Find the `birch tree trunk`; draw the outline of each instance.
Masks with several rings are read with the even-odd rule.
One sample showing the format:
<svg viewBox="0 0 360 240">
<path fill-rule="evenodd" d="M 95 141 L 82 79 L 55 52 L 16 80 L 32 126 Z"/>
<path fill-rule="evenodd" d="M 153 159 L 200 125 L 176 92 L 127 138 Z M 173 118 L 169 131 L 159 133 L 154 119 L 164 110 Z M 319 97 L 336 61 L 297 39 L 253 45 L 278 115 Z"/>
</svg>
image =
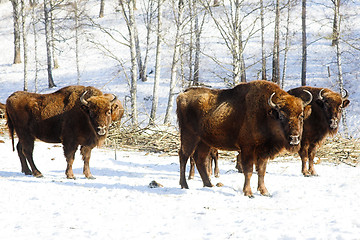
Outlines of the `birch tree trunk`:
<svg viewBox="0 0 360 240">
<path fill-rule="evenodd" d="M 21 63 L 21 52 L 20 48 L 21 48 L 20 44 L 21 40 L 20 21 L 21 16 L 20 15 L 20 8 L 19 10 L 20 5 L 19 0 L 11 0 L 11 1 L 13 8 L 13 12 L 14 32 L 14 59 L 13 64 L 17 64 Z"/>
<path fill-rule="evenodd" d="M 332 0 L 332 1 L 334 5 L 334 12 L 333 29 L 333 33 L 332 46 L 336 46 L 338 44 L 338 40 L 339 36 L 338 37 L 339 31 L 338 32 L 339 22 L 339 16 L 340 0 Z"/>
<path fill-rule="evenodd" d="M 179 58 L 179 51 L 182 32 L 183 19 L 183 15 L 184 5 L 183 0 L 179 0 L 178 9 L 177 9 L 176 30 L 175 42 L 174 44 L 173 57 L 171 69 L 170 85 L 169 92 L 168 102 L 166 110 L 166 112 L 164 120 L 164 124 L 169 124 L 170 122 L 170 116 L 172 112 L 173 108 L 174 98 L 174 89 L 176 84 L 177 76 L 177 65 Z"/>
<path fill-rule="evenodd" d="M 275 22 L 274 39 L 273 54 L 272 81 L 280 85 L 280 73 L 279 54 L 279 31 L 280 15 L 280 11 L 279 0 L 276 0 L 275 11 Z"/>
<path fill-rule="evenodd" d="M 289 34 L 290 16 L 291 4 L 291 0 L 288 0 L 287 7 L 287 18 L 286 25 L 285 42 L 284 57 L 283 70 L 281 84 L 281 88 L 284 88 L 284 84 L 286 76 L 287 66 L 287 59 L 289 48 Z"/>
<path fill-rule="evenodd" d="M 35 2 L 34 4 L 31 5 L 32 21 L 32 25 L 34 40 L 34 51 L 35 69 L 35 74 L 34 78 L 35 92 L 36 94 L 38 91 L 38 76 L 39 66 L 38 51 L 37 44 L 38 46 L 38 41 L 36 28 L 36 24 L 37 20 L 35 12 L 36 6 Z"/>
<path fill-rule="evenodd" d="M 340 2 L 339 0 L 335 0 L 334 2 L 335 6 L 335 11 L 337 11 L 338 12 L 336 22 L 337 26 L 335 27 L 336 31 L 334 34 L 335 39 L 333 41 L 336 47 L 336 54 L 338 73 L 338 84 L 341 95 L 345 92 L 344 89 L 343 73 L 342 68 L 341 48 L 340 45 L 340 18 L 339 20 L 340 12 Z M 348 138 L 350 137 L 348 128 L 347 123 L 346 109 L 343 109 L 342 114 L 342 122 L 343 124 L 345 137 Z M 335 18 L 334 21 L 335 23 Z"/>
<path fill-rule="evenodd" d="M 78 4 L 77 0 L 73 2 L 74 11 L 75 29 L 75 51 L 77 75 L 77 84 L 80 85 L 80 70 L 79 61 L 80 63 L 79 56 L 79 17 Z"/>
<path fill-rule="evenodd" d="M 131 108 L 131 114 L 132 124 L 135 129 L 138 125 L 138 121 L 137 102 L 137 85 L 138 71 L 138 67 L 136 49 L 136 35 L 134 9 L 135 4 L 133 0 L 121 0 L 120 4 L 122 8 L 122 12 L 126 21 L 129 33 L 130 41 L 130 45 L 131 67 L 131 84 L 130 88 Z M 127 14 L 126 8 L 129 12 Z"/>
<path fill-rule="evenodd" d="M 163 10 L 162 8 L 163 0 L 157 0 L 158 11 L 157 26 L 157 37 L 156 52 L 155 73 L 153 92 L 153 96 L 152 107 L 151 111 L 149 124 L 153 126 L 155 122 L 159 99 L 159 95 L 158 90 L 159 92 L 159 86 L 161 70 L 161 54 L 162 34 L 162 16 Z"/>
<path fill-rule="evenodd" d="M 49 15 L 50 31 L 51 41 L 50 39 L 51 46 L 51 50 L 53 62 L 53 67 L 54 69 L 58 69 L 59 67 L 58 59 L 57 58 L 55 52 L 56 47 L 55 46 L 54 27 L 53 14 L 53 0 L 49 0 L 50 6 Z"/>
<path fill-rule="evenodd" d="M 27 46 L 28 48 L 27 39 L 26 20 L 25 4 L 24 0 L 21 0 L 21 17 L 22 21 L 21 22 L 22 30 L 23 46 L 24 64 L 24 91 L 28 91 L 28 79 L 27 75 L 28 61 L 27 52 L 28 54 Z"/>
<path fill-rule="evenodd" d="M 306 0 L 302 0 L 302 61 L 301 80 L 301 85 L 304 86 L 306 85 L 306 74 L 307 56 L 307 48 L 306 23 Z"/>
<path fill-rule="evenodd" d="M 105 4 L 105 0 L 101 0 L 100 5 L 99 18 L 105 17 L 104 16 L 104 10 Z"/>
<path fill-rule="evenodd" d="M 51 88 L 56 87 L 56 86 L 53 79 L 52 72 L 52 64 L 51 45 L 51 29 L 49 15 L 50 8 L 48 0 L 44 0 L 44 7 L 45 27 L 45 36 L 46 40 L 47 60 L 47 64 L 48 80 L 48 84 L 49 88 Z"/>
<path fill-rule="evenodd" d="M 262 61 L 262 67 L 261 72 L 262 78 L 260 79 L 265 80 L 267 80 L 266 69 L 266 60 L 265 49 L 265 45 L 264 28 L 265 30 L 264 21 L 264 11 L 263 0 L 260 0 L 260 13 L 261 31 L 261 43 Z"/>
</svg>

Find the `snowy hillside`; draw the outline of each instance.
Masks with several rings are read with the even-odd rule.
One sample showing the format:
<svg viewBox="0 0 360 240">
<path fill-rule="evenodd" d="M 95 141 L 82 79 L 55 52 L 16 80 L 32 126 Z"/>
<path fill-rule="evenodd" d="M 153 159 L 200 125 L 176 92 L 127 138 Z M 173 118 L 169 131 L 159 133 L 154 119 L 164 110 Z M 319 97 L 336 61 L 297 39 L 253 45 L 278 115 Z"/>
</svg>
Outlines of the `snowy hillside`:
<svg viewBox="0 0 360 240">
<path fill-rule="evenodd" d="M 20 174 L 20 166 L 16 151 L 12 153 L 10 141 L 1 137 L 6 143 L 0 143 L 1 160 L 0 181 L 0 209 L 1 239 L 80 239 L 358 239 L 360 229 L 359 208 L 360 188 L 360 168 L 322 163 L 316 167 L 320 177 L 306 178 L 300 173 L 301 164 L 300 160 L 292 160 L 284 162 L 270 162 L 267 167 L 266 184 L 273 197 L 264 197 L 255 192 L 255 199 L 244 197 L 242 191 L 244 176 L 235 171 L 233 162 L 220 161 L 220 179 L 213 179 L 213 183 L 223 182 L 224 187 L 204 188 L 198 174 L 189 183 L 190 190 L 181 190 L 178 184 L 179 176 L 178 157 L 162 157 L 158 155 L 138 152 L 117 152 L 117 160 L 114 159 L 114 152 L 109 150 L 94 149 L 90 164 L 95 180 L 86 180 L 82 174 L 82 161 L 78 154 L 74 163 L 75 181 L 66 179 L 64 173 L 66 165 L 61 148 L 48 144 L 36 142 L 34 158 L 38 168 L 44 174 L 44 178 L 38 179 Z M 164 188 L 149 188 L 148 185 L 153 179 L 162 184 Z M 251 184 L 254 192 L 257 185 L 256 173 L 253 175 Z"/>
</svg>

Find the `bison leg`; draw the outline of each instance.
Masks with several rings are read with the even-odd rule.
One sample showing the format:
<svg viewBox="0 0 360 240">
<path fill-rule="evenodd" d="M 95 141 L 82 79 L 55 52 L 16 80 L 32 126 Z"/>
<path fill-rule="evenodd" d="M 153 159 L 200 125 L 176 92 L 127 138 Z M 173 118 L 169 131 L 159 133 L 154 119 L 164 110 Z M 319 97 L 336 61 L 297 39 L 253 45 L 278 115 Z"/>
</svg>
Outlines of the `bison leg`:
<svg viewBox="0 0 360 240">
<path fill-rule="evenodd" d="M 189 176 L 188 178 L 189 180 L 194 178 L 195 170 L 195 161 L 192 155 L 190 158 L 190 165 Z"/>
<path fill-rule="evenodd" d="M 258 191 L 260 191 L 261 195 L 266 196 L 271 196 L 265 186 L 264 179 L 264 178 L 266 171 L 267 160 L 262 159 L 258 159 L 256 166 L 256 167 L 258 174 Z"/>
<path fill-rule="evenodd" d="M 235 167 L 238 171 L 239 173 L 243 173 L 242 167 L 241 164 L 241 152 L 239 152 L 237 156 L 236 167 Z"/>
<path fill-rule="evenodd" d="M 180 170 L 180 179 L 179 183 L 182 189 L 183 188 L 188 189 L 188 183 L 187 185 L 185 174 L 186 166 L 188 159 L 193 153 L 199 141 L 199 140 L 196 136 L 189 134 L 184 133 L 184 131 L 181 131 L 181 144 L 179 152 Z"/>
<path fill-rule="evenodd" d="M 241 164 L 242 168 L 245 178 L 244 186 L 243 189 L 244 195 L 249 197 L 252 198 L 254 197 L 250 186 L 250 181 L 253 171 L 253 167 L 255 156 L 254 158 L 254 153 L 250 151 L 249 152 L 245 151 L 241 151 Z"/>
<path fill-rule="evenodd" d="M 30 167 L 31 167 L 33 176 L 37 177 L 38 178 L 43 177 L 42 173 L 37 169 L 33 159 L 34 140 L 35 139 L 31 139 L 23 140 L 23 139 L 22 137 L 17 146 L 18 152 L 19 158 L 20 156 L 20 161 L 24 161 L 22 160 L 21 159 L 21 155 L 23 154 L 29 163 Z M 23 150 L 20 153 L 19 149 Z"/>
<path fill-rule="evenodd" d="M 74 160 L 75 156 L 75 152 L 76 152 L 78 146 L 75 144 L 74 143 L 72 147 L 70 144 L 64 144 L 64 153 L 67 163 L 67 167 L 65 173 L 68 179 L 76 179 L 74 175 L 72 167 Z"/>
<path fill-rule="evenodd" d="M 301 158 L 302 164 L 302 174 L 306 177 L 310 176 L 309 172 L 307 168 L 308 154 L 308 146 L 301 146 L 301 148 L 299 152 L 298 152 Z"/>
<path fill-rule="evenodd" d="M 89 161 L 90 161 L 91 152 L 92 148 L 88 147 L 82 146 L 80 150 L 81 152 L 82 157 L 84 162 L 83 172 L 86 178 L 91 179 L 95 179 L 95 177 L 93 177 L 90 171 Z"/>
<path fill-rule="evenodd" d="M 317 150 L 315 145 L 311 145 L 313 146 L 310 146 L 308 155 L 309 163 L 309 168 L 308 173 L 309 171 L 310 176 L 318 176 L 317 172 L 315 170 L 314 165 L 314 161 L 315 155 Z"/>
<path fill-rule="evenodd" d="M 200 142 L 194 154 L 194 157 L 196 165 L 203 182 L 204 187 L 213 187 L 213 185 L 211 183 L 208 170 L 209 168 L 209 161 L 210 163 L 208 156 L 209 158 L 210 147 L 204 143 L 202 142 Z"/>
<path fill-rule="evenodd" d="M 218 178 L 219 176 L 218 158 L 218 151 L 216 150 L 212 150 L 211 153 L 212 160 L 213 160 L 215 165 L 214 172 L 215 177 Z"/>
<path fill-rule="evenodd" d="M 32 175 L 32 171 L 29 169 L 25 155 L 23 153 L 22 147 L 20 141 L 17 145 L 17 149 L 18 155 L 20 159 L 21 165 L 21 172 L 25 174 L 26 175 Z"/>
</svg>

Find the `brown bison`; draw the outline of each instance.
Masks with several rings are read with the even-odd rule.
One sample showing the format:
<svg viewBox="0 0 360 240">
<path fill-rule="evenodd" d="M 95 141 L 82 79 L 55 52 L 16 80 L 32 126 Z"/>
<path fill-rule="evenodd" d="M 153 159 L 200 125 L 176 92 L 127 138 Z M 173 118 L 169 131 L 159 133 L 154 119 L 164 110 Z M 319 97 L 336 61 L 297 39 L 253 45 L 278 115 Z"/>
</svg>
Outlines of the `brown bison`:
<svg viewBox="0 0 360 240">
<path fill-rule="evenodd" d="M 14 93 L 6 100 L 6 112 L 7 122 L 14 150 L 14 130 L 19 138 L 17 149 L 22 168 L 22 172 L 28 175 L 32 174 L 36 177 L 42 177 L 41 173 L 36 167 L 33 160 L 33 151 L 35 139 L 50 143 L 62 143 L 67 163 L 66 174 L 67 178 L 75 179 L 72 168 L 75 153 L 79 145 L 81 146 L 80 152 L 84 161 L 83 174 L 90 179 L 93 177 L 90 171 L 89 163 L 91 151 L 94 147 L 99 145 L 105 140 L 111 120 L 111 103 L 108 97 L 104 96 L 101 91 L 93 87 L 75 86 L 69 86 L 50 94 L 38 94 L 20 91 Z M 32 170 L 31 172 L 28 166 L 27 160 Z"/>
<path fill-rule="evenodd" d="M 230 151 L 241 151 L 242 165 L 244 171 L 245 179 L 243 190 L 245 196 L 254 197 L 249 184 L 253 171 L 254 160 L 258 161 L 258 189 L 262 195 L 269 196 L 269 193 L 265 186 L 264 181 L 267 159 L 271 158 L 284 149 L 293 152 L 299 151 L 304 119 L 310 114 L 311 109 L 308 105 L 312 97 L 310 93 L 306 102 L 299 98 L 295 97 L 280 89 L 278 85 L 267 81 L 258 80 L 238 85 L 232 89 L 218 90 L 203 88 L 190 88 L 177 96 L 177 114 L 179 125 L 181 145 L 179 150 L 180 170 L 180 184 L 182 188 L 188 188 L 185 176 L 186 160 L 197 150 L 196 164 L 205 187 L 212 187 L 207 170 L 207 157 L 211 148 Z"/>
<path fill-rule="evenodd" d="M 344 96 L 343 96 L 326 88 L 304 87 L 299 87 L 288 91 L 288 93 L 297 97 L 302 97 L 304 90 L 311 92 L 314 97 L 311 103 L 312 113 L 304 122 L 303 136 L 301 142 L 301 147 L 298 152 L 302 161 L 302 172 L 304 176 L 318 176 L 314 168 L 314 158 L 317 150 L 321 145 L 326 136 L 330 135 L 331 136 L 336 135 L 341 117 L 342 109 L 348 106 L 350 102 L 347 98 L 348 94 L 346 90 Z M 307 160 L 310 163 L 307 170 Z"/>
<path fill-rule="evenodd" d="M 5 116 L 5 111 L 6 105 L 2 103 L 0 103 L 0 118 L 4 118 Z"/>
<path fill-rule="evenodd" d="M 211 148 L 209 153 L 207 157 L 208 165 L 208 169 L 207 169 L 209 176 L 213 174 L 212 166 L 214 161 L 214 173 L 215 177 L 219 177 L 218 157 L 218 150 Z M 196 149 L 194 153 L 191 157 L 190 155 L 190 165 L 189 176 L 188 178 L 189 180 L 194 178 L 195 170 L 195 166 L 196 162 L 194 158 L 195 157 L 197 157 L 197 153 Z"/>
</svg>

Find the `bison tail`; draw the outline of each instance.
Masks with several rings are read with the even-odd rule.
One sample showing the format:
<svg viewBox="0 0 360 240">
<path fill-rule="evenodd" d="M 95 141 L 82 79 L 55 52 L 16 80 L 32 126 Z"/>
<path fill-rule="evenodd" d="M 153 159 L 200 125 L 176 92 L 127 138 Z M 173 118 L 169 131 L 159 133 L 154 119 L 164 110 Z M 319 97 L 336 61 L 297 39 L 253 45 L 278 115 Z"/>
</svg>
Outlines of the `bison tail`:
<svg viewBox="0 0 360 240">
<path fill-rule="evenodd" d="M 8 115 L 8 111 L 6 111 L 7 124 L 9 131 L 10 136 L 12 141 L 12 145 L 13 151 L 15 151 L 14 142 L 14 127 L 9 114 Z"/>
</svg>

